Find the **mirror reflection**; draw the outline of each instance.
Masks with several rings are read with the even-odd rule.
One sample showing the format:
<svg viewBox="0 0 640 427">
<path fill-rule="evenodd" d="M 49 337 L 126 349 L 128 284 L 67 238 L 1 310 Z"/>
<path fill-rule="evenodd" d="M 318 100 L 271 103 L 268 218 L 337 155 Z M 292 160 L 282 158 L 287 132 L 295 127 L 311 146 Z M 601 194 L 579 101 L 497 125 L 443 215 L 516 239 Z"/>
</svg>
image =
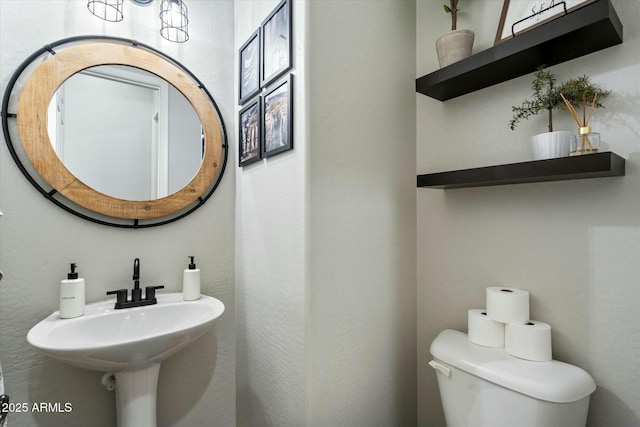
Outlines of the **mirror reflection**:
<svg viewBox="0 0 640 427">
<path fill-rule="evenodd" d="M 166 81 L 152 73 L 131 66 L 101 65 L 86 69 L 73 75 L 58 88 L 49 105 L 47 116 L 47 131 L 56 154 L 68 170 L 85 184 L 106 195 L 126 200 L 154 200 L 175 193 L 187 185 L 200 169 L 204 153 L 204 139 L 202 125 L 196 111 L 183 94 Z"/>
</svg>

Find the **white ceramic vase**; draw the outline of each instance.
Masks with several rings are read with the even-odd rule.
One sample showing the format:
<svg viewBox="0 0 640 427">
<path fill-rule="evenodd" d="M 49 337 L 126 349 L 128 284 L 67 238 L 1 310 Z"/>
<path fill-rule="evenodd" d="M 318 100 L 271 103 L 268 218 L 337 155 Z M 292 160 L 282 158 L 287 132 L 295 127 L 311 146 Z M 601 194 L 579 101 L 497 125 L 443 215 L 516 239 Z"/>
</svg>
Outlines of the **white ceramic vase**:
<svg viewBox="0 0 640 427">
<path fill-rule="evenodd" d="M 562 157 L 565 157 L 569 155 L 570 140 L 572 133 L 568 131 L 557 131 L 553 132 L 548 132 L 536 135 L 531 138 L 534 160 L 538 160 Z"/>
<path fill-rule="evenodd" d="M 440 69 L 467 57 L 471 56 L 474 39 L 474 32 L 470 30 L 455 30 L 443 35 L 436 40 L 436 48 Z"/>
</svg>

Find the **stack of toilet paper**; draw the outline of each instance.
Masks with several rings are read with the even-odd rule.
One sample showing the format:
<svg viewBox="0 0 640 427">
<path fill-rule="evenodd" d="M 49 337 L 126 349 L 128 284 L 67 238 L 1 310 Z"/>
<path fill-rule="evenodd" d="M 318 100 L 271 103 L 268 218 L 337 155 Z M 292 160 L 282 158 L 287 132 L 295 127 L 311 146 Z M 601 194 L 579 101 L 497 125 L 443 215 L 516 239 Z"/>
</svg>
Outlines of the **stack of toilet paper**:
<svg viewBox="0 0 640 427">
<path fill-rule="evenodd" d="M 534 361 L 548 361 L 552 359 L 551 336 L 551 327 L 546 323 L 530 319 L 529 300 L 529 292 L 520 289 L 505 287 L 488 287 L 486 291 L 486 309 L 473 309 L 468 311 L 468 336 L 470 341 L 481 346 L 492 347 L 504 347 L 507 353 L 519 358 Z"/>
</svg>

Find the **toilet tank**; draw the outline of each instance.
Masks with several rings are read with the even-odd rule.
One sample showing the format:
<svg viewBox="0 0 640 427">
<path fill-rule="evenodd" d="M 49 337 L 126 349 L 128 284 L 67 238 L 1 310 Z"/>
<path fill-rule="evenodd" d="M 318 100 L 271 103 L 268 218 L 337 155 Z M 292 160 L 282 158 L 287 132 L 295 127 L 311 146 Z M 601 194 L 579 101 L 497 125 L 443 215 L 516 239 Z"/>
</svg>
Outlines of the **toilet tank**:
<svg viewBox="0 0 640 427">
<path fill-rule="evenodd" d="M 507 354 L 503 348 L 488 348 L 471 343 L 464 332 L 444 329 L 432 343 L 430 351 L 434 359 L 430 364 L 436 371 L 447 427 L 585 427 L 587 418 L 589 398 L 597 386 L 590 375 L 578 367 L 558 361 L 537 362 L 520 359 Z"/>
</svg>

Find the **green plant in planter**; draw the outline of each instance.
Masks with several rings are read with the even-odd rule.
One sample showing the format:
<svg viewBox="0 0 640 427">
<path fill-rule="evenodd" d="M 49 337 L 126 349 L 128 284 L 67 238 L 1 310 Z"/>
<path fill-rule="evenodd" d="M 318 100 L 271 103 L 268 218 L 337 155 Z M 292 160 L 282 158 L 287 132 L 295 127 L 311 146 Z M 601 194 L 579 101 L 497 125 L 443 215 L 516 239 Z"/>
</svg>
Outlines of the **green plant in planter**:
<svg viewBox="0 0 640 427">
<path fill-rule="evenodd" d="M 540 67 L 534 74 L 534 80 L 531 85 L 533 91 L 533 95 L 532 99 L 525 99 L 520 106 L 511 107 L 514 114 L 512 119 L 509 123 L 510 129 L 514 130 L 519 122 L 535 115 L 546 112 L 548 115 L 548 131 L 553 133 L 553 110 L 558 110 L 563 109 L 565 105 L 560 94 L 559 88 L 555 86 L 557 80 L 554 75 L 543 67 Z"/>
<path fill-rule="evenodd" d="M 611 90 L 606 90 L 590 82 L 590 78 L 584 74 L 583 76 L 568 80 L 560 85 L 558 91 L 565 100 L 559 109 L 568 109 L 572 114 L 576 120 L 578 126 L 587 126 L 591 114 L 595 108 L 604 108 L 602 101 L 611 94 Z M 574 107 L 582 105 L 582 122 L 577 117 Z M 590 106 L 589 114 L 587 117 L 587 106 Z"/>
<path fill-rule="evenodd" d="M 469 57 L 472 53 L 473 44 L 475 36 L 474 32 L 468 29 L 457 30 L 457 20 L 460 10 L 458 8 L 459 0 L 447 0 L 450 5 L 443 4 L 444 11 L 451 15 L 451 30 L 436 39 L 436 50 L 438 57 L 439 66 L 442 68 Z"/>
<path fill-rule="evenodd" d="M 457 13 L 460 9 L 457 9 L 458 0 L 450 0 L 450 5 L 443 5 L 445 12 L 451 14 L 452 23 L 451 30 L 455 31 L 457 27 Z"/>
<path fill-rule="evenodd" d="M 510 129 L 514 130 L 519 122 L 538 114 L 546 112 L 548 116 L 548 131 L 553 133 L 553 111 L 572 110 L 563 100 L 563 96 L 572 105 L 582 105 L 583 115 L 582 125 L 588 121 L 586 107 L 592 104 L 591 111 L 595 108 L 604 108 L 602 102 L 611 92 L 591 83 L 589 77 L 585 75 L 580 77 L 568 80 L 558 86 L 556 77 L 544 67 L 540 67 L 534 74 L 534 80 L 531 85 L 533 92 L 533 99 L 525 99 L 520 106 L 512 106 L 513 117 L 509 123 Z M 581 122 L 577 120 L 579 127 Z"/>
</svg>

